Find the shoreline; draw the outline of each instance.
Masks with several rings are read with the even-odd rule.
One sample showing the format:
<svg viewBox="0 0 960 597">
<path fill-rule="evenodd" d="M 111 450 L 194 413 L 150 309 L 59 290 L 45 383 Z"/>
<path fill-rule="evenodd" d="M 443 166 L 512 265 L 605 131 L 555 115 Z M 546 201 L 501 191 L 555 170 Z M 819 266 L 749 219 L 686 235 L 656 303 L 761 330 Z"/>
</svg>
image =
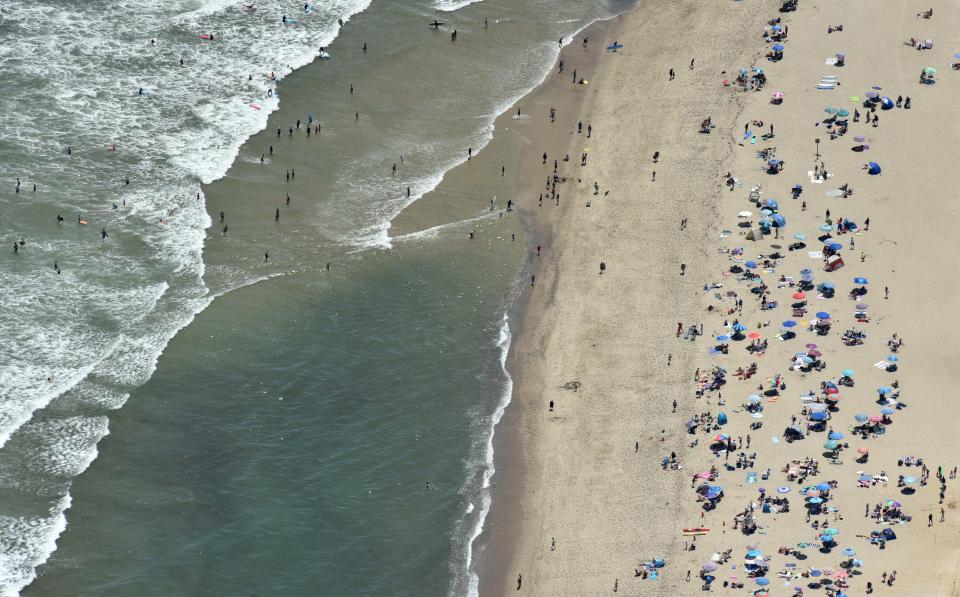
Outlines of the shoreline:
<svg viewBox="0 0 960 597">
<path fill-rule="evenodd" d="M 734 380 L 719 393 L 694 396 L 693 372 L 720 366 L 731 372 L 746 359 L 761 363 L 760 380 L 785 372 L 786 400 L 767 406 L 762 432 L 738 414 L 724 432 L 754 437 L 767 487 L 785 483 L 779 465 L 799 455 L 822 458 L 816 436 L 798 448 L 779 441 L 778 433 L 798 408 L 795 396 L 845 366 L 856 367 L 857 390 L 848 390 L 830 428 L 848 433 L 851 449 L 869 439 L 853 432 L 853 412 L 870 412 L 869 389 L 899 380 L 911 408 L 895 413 L 891 436 L 869 443 L 869 463 L 837 460 L 813 482 L 838 483 L 830 525 L 842 527 L 841 546 L 863 554 L 864 568 L 850 575 L 851 592 L 900 568 L 899 591 L 950 592 L 960 581 L 954 566 L 960 555 L 952 513 L 958 502 L 949 494 L 937 504 L 934 489 L 851 489 L 859 470 L 914 474 L 896 467 L 898 458 L 919 454 L 931 466 L 954 467 L 956 441 L 934 446 L 928 434 L 948 439 L 959 407 L 933 398 L 947 395 L 960 376 L 945 363 L 959 342 L 937 332 L 941 322 L 915 313 L 924 302 L 954 304 L 956 283 L 930 273 L 950 269 L 953 207 L 914 199 L 948 194 L 956 174 L 948 174 L 949 132 L 937 129 L 956 81 L 948 73 L 935 87 L 906 82 L 927 63 L 945 71 L 942 57 L 902 48 L 902 21 L 913 24 L 913 13 L 880 13 L 869 33 L 852 27 L 827 39 L 858 57 L 839 72 L 847 86 L 829 95 L 810 86 L 826 68 L 817 60 L 828 25 L 856 22 L 868 5 L 864 2 L 827 9 L 802 5 L 797 13 L 778 14 L 778 2 L 748 9 L 681 2 L 665 7 L 639 6 L 619 17 L 625 64 L 605 62 L 595 75 L 583 113 L 591 115 L 598 138 L 587 168 L 572 170 L 585 181 L 546 229 L 547 258 L 538 265 L 536 289 L 526 288 L 516 307 L 516 326 L 508 363 L 515 391 L 496 435 L 493 504 L 481 541 L 480 594 L 595 594 L 608 591 L 662 595 L 698 590 L 701 580 L 681 577 L 684 569 L 697 571 L 712 551 L 756 549 L 775 555 L 780 547 L 818 541 L 800 514 L 762 516 L 764 531 L 748 538 L 728 524 L 739 506 L 757 505 L 757 487 L 739 470 L 722 474 L 724 501 L 715 511 L 702 511 L 686 473 L 661 469 L 660 459 L 673 452 L 688 472 L 724 465 L 684 431 L 684 421 L 705 411 L 743 412 L 739 405 L 757 385 Z M 830 362 L 829 373 L 801 374 L 782 360 L 796 344 L 774 342 L 767 360 L 741 352 L 748 343 L 733 345 L 728 356 L 705 356 L 711 338 L 727 331 L 717 322 L 719 294 L 704 289 L 713 280 L 743 291 L 729 275 L 729 244 L 747 240 L 734 214 L 746 208 L 746 191 L 760 183 L 765 197 L 785 197 L 780 209 L 790 221 L 789 233 L 815 231 L 831 215 L 885 222 L 885 232 L 859 232 L 841 241 L 852 249 L 839 276 L 817 270 L 816 281 L 829 280 L 846 290 L 850 276 L 867 276 L 872 283 L 869 349 L 843 348 L 838 332 L 851 324 L 844 296 L 813 305 L 832 312 L 838 330 L 816 340 Z M 872 85 L 891 95 L 914 95 L 913 111 L 883 111 L 880 129 L 851 126 L 875 146 L 868 156 L 843 152 L 850 138 L 821 140 L 824 104 L 844 107 Z M 914 521 L 887 552 L 869 549 L 870 518 L 858 515 L 864 503 L 900 494 Z M 776 123 L 777 138 L 763 143 L 776 145 L 791 173 L 775 179 L 758 167 L 752 146 L 741 139 L 740 125 L 753 119 Z M 834 175 L 858 188 L 855 200 L 841 200 L 804 175 L 815 138 Z M 911 335 L 910 366 L 891 375 L 866 365 L 890 351 L 880 344 L 892 331 Z M 791 29 L 786 62 L 767 63 L 761 32 L 768 19 L 780 16 Z M 741 93 L 718 84 L 738 67 L 762 66 L 772 79 L 760 93 Z M 802 587 L 804 566 L 838 566 L 823 548 L 792 572 L 774 555 L 769 572 Z M 769 321 L 789 318 L 789 309 L 767 314 L 752 304 L 735 317 L 774 341 Z M 924 37 L 944 37 L 951 20 L 950 7 L 938 5 L 932 21 L 915 21 Z M 704 327 L 705 341 L 683 341 L 671 330 L 674 320 Z M 691 553 L 679 527 L 714 527 Z M 633 570 L 657 556 L 668 563 L 652 583 Z M 920 254 L 936 260 L 935 271 L 897 250 L 905 237 Z M 865 176 L 856 166 L 865 159 L 882 161 L 886 178 Z M 787 275 L 807 266 L 801 250 L 781 258 Z M 780 249 L 772 234 L 747 247 L 745 255 Z M 789 200 L 789 185 L 803 181 L 803 203 Z M 688 71 L 689 48 L 710 48 Z M 782 90 L 789 100 L 783 107 L 770 103 L 770 90 Z M 597 199 L 588 187 L 595 177 L 611 199 Z M 697 133 L 697 123 L 709 116 L 716 126 L 709 135 Z M 935 164 L 937 175 L 915 180 L 926 164 Z M 670 37 L 672 23 L 684 23 L 685 35 Z M 743 182 L 727 191 L 724 171 Z M 926 570 L 903 561 L 923 554 Z M 541 149 L 532 146 L 525 155 L 530 162 Z M 653 151 L 661 152 L 660 164 L 648 162 Z M 931 214 L 945 212 L 951 216 L 930 222 Z M 916 129 L 922 141 L 907 140 Z M 607 263 L 598 277 L 596 262 Z"/>
</svg>

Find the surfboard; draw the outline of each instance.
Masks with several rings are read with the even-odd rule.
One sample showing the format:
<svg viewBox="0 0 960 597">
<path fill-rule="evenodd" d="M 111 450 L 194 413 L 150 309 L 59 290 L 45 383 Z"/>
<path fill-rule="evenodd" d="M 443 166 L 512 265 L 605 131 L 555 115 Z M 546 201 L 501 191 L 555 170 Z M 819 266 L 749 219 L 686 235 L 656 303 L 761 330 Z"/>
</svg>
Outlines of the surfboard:
<svg viewBox="0 0 960 597">
<path fill-rule="evenodd" d="M 606 49 L 609 51 L 616 51 L 623 48 L 624 46 L 623 44 L 615 43 L 607 46 Z"/>
<path fill-rule="evenodd" d="M 697 528 L 684 528 L 682 531 L 682 535 L 686 536 L 697 535 L 702 535 L 707 533 L 711 530 L 708 528 L 699 527 Z"/>
<path fill-rule="evenodd" d="M 262 106 L 258 104 L 254 103 L 250 103 L 252 104 L 249 104 L 252 109 L 258 110 L 258 111 L 262 109 Z"/>
<path fill-rule="evenodd" d="M 214 39 L 208 34 L 202 34 L 198 36 L 198 38 L 204 40 L 209 40 L 207 41 Z"/>
<path fill-rule="evenodd" d="M 82 220 L 82 219 L 77 222 L 82 225 L 86 225 L 89 223 L 85 220 Z"/>
<path fill-rule="evenodd" d="M 318 56 L 320 59 L 324 59 L 326 60 L 331 59 L 331 55 L 325 51 L 321 51 Z"/>
<path fill-rule="evenodd" d="M 287 17 L 285 22 L 281 16 L 281 21 L 285 24 L 295 24 L 299 22 L 298 19 L 293 18 L 291 17 Z"/>
</svg>

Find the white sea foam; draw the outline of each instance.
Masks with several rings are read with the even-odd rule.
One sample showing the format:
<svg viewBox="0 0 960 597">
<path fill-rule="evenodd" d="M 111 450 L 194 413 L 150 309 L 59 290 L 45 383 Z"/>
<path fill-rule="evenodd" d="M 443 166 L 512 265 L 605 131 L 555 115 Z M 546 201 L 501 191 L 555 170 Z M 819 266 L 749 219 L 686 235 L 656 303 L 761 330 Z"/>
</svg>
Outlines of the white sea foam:
<svg viewBox="0 0 960 597">
<path fill-rule="evenodd" d="M 106 18 L 99 7 L 81 2 L 47 4 L 14 0 L 0 4 L 0 67 L 8 84 L 0 101 L 0 137 L 7 143 L 0 178 L 40 184 L 42 194 L 5 205 L 1 233 L 27 234 L 29 242 L 19 261 L 25 268 L 0 271 L 0 451 L 34 449 L 13 460 L 23 467 L 0 470 L 2 486 L 36 493 L 34 516 L 8 515 L 0 508 L 0 595 L 15 594 L 34 579 L 35 567 L 48 559 L 66 525 L 69 479 L 84 471 L 95 458 L 97 442 L 108 432 L 105 415 L 31 419 L 35 412 L 54 401 L 61 407 L 107 412 L 123 405 L 130 389 L 149 379 L 168 340 L 213 300 L 203 281 L 202 245 L 209 222 L 198 185 L 224 176 L 246 138 L 263 128 L 280 98 L 266 96 L 273 83 L 257 75 L 249 82 L 246 75 L 277 71 L 281 76 L 312 61 L 320 45 L 328 45 L 338 34 L 337 20 L 367 9 L 370 0 L 332 0 L 308 15 L 298 14 L 298 26 L 282 27 L 276 19 L 291 7 L 277 0 L 267 0 L 252 14 L 237 0 L 120 0 L 110 6 L 117 18 Z M 62 235 L 30 234 L 34 201 L 67 216 Z M 79 212 L 91 222 L 89 233 L 71 219 Z M 111 241 L 92 242 L 101 227 L 110 230 Z M 204 44 L 197 35 L 214 30 L 218 41 Z M 116 188 L 124 175 L 135 181 L 128 188 Z M 57 276 L 50 266 L 57 258 L 64 272 Z M 67 144 L 75 148 L 69 159 L 64 152 Z"/>
</svg>

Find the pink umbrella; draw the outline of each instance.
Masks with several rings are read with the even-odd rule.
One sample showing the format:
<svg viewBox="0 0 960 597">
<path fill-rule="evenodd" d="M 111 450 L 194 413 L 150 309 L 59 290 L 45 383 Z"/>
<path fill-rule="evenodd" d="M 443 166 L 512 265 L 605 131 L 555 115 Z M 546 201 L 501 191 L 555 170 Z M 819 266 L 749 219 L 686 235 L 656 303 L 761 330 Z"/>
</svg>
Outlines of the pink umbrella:
<svg viewBox="0 0 960 597">
<path fill-rule="evenodd" d="M 872 422 L 876 423 L 881 422 L 883 421 L 883 417 L 878 415 L 874 415 L 874 416 L 869 417 L 869 421 Z"/>
<path fill-rule="evenodd" d="M 696 477 L 703 479 L 707 479 L 711 476 L 709 471 L 705 471 L 703 472 L 697 473 Z"/>
<path fill-rule="evenodd" d="M 857 452 L 862 455 L 865 455 L 869 453 L 869 449 L 865 447 L 862 447 L 857 449 Z"/>
<path fill-rule="evenodd" d="M 781 91 L 774 91 L 771 95 L 771 99 L 779 100 L 783 99 L 784 95 Z"/>
<path fill-rule="evenodd" d="M 810 350 L 813 350 L 817 348 L 817 345 L 811 343 L 806 345 L 806 348 Z"/>
</svg>

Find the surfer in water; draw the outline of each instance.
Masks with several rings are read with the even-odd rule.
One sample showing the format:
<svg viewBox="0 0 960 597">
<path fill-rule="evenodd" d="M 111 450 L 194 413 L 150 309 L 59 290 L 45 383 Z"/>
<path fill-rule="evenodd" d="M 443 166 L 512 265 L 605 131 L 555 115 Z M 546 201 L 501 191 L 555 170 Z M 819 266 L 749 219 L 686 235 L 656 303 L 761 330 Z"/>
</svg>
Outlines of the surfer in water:
<svg viewBox="0 0 960 597">
<path fill-rule="evenodd" d="M 441 26 L 445 23 L 434 20 L 431 24 L 430 22 L 430 27 L 434 29 L 435 30 L 439 30 L 440 26 Z"/>
</svg>

